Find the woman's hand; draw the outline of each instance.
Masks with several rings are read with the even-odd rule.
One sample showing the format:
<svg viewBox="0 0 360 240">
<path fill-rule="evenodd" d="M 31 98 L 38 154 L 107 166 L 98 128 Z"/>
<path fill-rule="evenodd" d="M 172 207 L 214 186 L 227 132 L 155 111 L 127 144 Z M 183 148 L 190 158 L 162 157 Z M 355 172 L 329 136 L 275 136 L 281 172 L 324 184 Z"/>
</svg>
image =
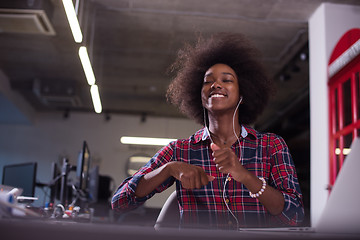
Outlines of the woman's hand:
<svg viewBox="0 0 360 240">
<path fill-rule="evenodd" d="M 208 181 L 212 181 L 216 178 L 214 177 L 206 174 L 203 168 L 197 166 L 182 162 L 172 162 L 167 164 L 169 168 L 170 174 L 178 180 L 179 180 L 184 188 L 189 189 L 201 188 L 202 186 L 206 185 L 210 182 Z"/>
<path fill-rule="evenodd" d="M 239 161 L 238 157 L 235 155 L 234 151 L 230 148 L 221 148 L 217 145 L 213 143 L 212 142 L 210 146 L 213 152 L 212 154 L 214 159 L 215 164 L 219 171 L 225 174 L 231 174 L 231 175 L 235 180 L 239 182 L 243 182 L 244 178 L 247 176 L 248 172 L 241 164 Z"/>
<path fill-rule="evenodd" d="M 214 181 L 215 177 L 206 174 L 204 170 L 200 167 L 182 162 L 170 162 L 144 175 L 140 180 L 136 189 L 135 194 L 138 197 L 144 197 L 150 193 L 158 186 L 171 176 L 179 180 L 184 188 L 189 189 L 201 188 L 202 186 L 207 185 L 210 181 Z"/>
</svg>

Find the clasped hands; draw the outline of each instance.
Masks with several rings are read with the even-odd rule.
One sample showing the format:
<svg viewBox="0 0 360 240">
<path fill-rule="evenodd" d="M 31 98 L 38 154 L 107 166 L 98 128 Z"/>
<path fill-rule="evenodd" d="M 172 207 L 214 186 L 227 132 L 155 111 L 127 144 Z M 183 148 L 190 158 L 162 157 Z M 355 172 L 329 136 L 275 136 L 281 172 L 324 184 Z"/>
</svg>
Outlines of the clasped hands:
<svg viewBox="0 0 360 240">
<path fill-rule="evenodd" d="M 172 173 L 171 175 L 181 182 L 182 186 L 187 189 L 191 189 L 200 188 L 216 178 L 206 174 L 203 168 L 193 165 L 187 163 L 179 162 L 173 162 Z M 237 181 L 241 182 L 241 172 L 246 169 L 242 166 L 234 152 L 231 148 L 221 148 L 212 142 L 210 146 L 213 152 L 212 155 L 217 168 L 221 173 L 225 174 L 229 174 Z"/>
</svg>

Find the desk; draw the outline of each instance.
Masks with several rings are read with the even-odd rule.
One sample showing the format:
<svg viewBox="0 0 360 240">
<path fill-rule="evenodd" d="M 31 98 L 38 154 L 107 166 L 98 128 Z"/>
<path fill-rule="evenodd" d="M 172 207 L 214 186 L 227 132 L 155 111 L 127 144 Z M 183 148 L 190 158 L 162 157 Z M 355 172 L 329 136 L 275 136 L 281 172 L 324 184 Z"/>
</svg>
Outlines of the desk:
<svg viewBox="0 0 360 240">
<path fill-rule="evenodd" d="M 25 240 L 29 239 L 34 240 L 69 240 L 74 239 L 97 240 L 117 240 L 121 239 L 132 240 L 181 240 L 194 239 L 198 240 L 247 239 L 272 239 L 276 240 L 289 239 L 295 240 L 300 239 L 340 239 L 359 239 L 360 235 L 336 234 L 323 234 L 307 232 L 285 232 L 263 231 L 233 231 L 217 230 L 195 229 L 182 229 L 168 228 L 157 231 L 152 227 L 148 226 L 121 225 L 117 224 L 83 223 L 76 222 L 56 221 L 48 219 L 38 219 L 34 220 L 24 219 L 0 219 L 0 238 L 4 240 Z"/>
</svg>

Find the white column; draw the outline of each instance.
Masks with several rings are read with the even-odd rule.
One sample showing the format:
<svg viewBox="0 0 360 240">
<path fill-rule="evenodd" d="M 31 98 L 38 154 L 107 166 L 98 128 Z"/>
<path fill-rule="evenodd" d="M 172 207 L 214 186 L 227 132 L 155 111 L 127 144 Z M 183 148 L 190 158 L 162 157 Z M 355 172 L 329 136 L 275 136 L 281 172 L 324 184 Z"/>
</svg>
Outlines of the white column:
<svg viewBox="0 0 360 240">
<path fill-rule="evenodd" d="M 310 61 L 309 65 L 310 71 L 310 126 L 311 134 L 310 138 L 311 144 L 311 178 L 311 190 L 310 194 L 311 198 L 311 222 L 313 226 L 316 223 L 321 215 L 328 196 L 328 192 L 326 189 L 329 177 L 328 130 L 328 108 L 327 85 L 327 66 L 326 47 L 325 28 L 326 24 L 325 19 L 325 7 L 323 3 L 309 19 L 309 57 Z"/>
</svg>

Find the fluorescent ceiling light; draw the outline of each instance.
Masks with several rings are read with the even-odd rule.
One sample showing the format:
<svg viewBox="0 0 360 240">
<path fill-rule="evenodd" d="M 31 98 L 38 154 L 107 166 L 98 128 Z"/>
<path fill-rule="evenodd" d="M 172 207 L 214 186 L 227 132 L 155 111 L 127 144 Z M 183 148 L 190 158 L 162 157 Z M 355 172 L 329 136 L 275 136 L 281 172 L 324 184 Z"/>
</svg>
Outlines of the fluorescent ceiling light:
<svg viewBox="0 0 360 240">
<path fill-rule="evenodd" d="M 133 157 L 129 157 L 131 158 L 129 159 L 131 163 L 137 163 L 144 164 L 148 162 L 151 158 L 152 157 L 140 156 L 131 156 Z"/>
<path fill-rule="evenodd" d="M 129 176 L 133 175 L 136 172 L 143 166 L 152 158 L 148 156 L 136 155 L 135 156 L 131 156 L 128 161 L 127 168 L 127 172 Z"/>
<path fill-rule="evenodd" d="M 350 153 L 351 149 L 349 148 L 344 148 L 343 151 L 343 155 L 348 155 Z M 335 150 L 335 154 L 338 155 L 340 155 L 341 151 L 340 148 L 336 148 Z"/>
<path fill-rule="evenodd" d="M 126 144 L 145 145 L 149 145 L 164 146 L 171 142 L 171 141 L 175 141 L 177 139 L 163 138 L 158 138 L 140 137 L 132 137 L 124 136 L 120 138 L 121 143 Z"/>
<path fill-rule="evenodd" d="M 69 23 L 74 39 L 76 43 L 81 43 L 83 38 L 79 23 L 77 18 L 76 14 L 72 0 L 62 0 L 67 17 Z"/>
<path fill-rule="evenodd" d="M 129 176 L 131 176 L 135 174 L 138 170 L 130 169 L 128 169 L 127 172 Z"/>
<path fill-rule="evenodd" d="M 95 112 L 97 113 L 101 113 L 102 111 L 102 107 L 99 93 L 97 85 L 92 85 L 90 89 L 92 99 L 94 107 Z"/>
<path fill-rule="evenodd" d="M 95 78 L 92 67 L 90 61 L 87 51 L 86 47 L 85 46 L 81 46 L 79 49 L 79 55 L 83 68 L 85 75 L 87 79 L 88 84 L 91 85 L 95 84 Z"/>
</svg>

